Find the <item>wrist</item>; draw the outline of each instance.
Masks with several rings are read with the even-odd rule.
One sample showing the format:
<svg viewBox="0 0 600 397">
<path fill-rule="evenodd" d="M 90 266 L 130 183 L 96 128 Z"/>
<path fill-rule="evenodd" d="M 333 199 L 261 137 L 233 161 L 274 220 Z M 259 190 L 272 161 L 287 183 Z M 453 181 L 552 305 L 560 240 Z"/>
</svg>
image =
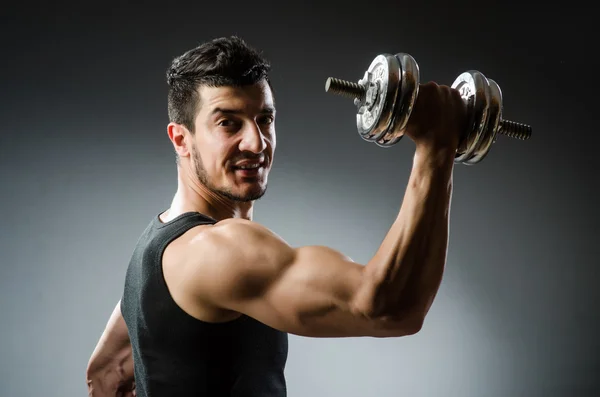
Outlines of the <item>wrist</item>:
<svg viewBox="0 0 600 397">
<path fill-rule="evenodd" d="M 414 157 L 414 165 L 435 169 L 446 170 L 452 170 L 456 154 L 456 148 L 450 147 L 417 146 Z"/>
</svg>

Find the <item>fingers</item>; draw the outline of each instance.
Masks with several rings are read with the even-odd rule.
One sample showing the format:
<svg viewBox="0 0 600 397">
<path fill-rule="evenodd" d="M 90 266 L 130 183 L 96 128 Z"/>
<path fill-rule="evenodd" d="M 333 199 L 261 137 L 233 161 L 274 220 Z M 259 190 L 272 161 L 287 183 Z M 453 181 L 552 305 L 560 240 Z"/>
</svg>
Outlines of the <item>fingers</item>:
<svg viewBox="0 0 600 397">
<path fill-rule="evenodd" d="M 440 117 L 439 113 L 441 109 L 440 103 L 441 101 L 441 93 L 440 86 L 434 82 L 429 82 L 419 85 L 419 92 L 412 111 L 407 128 L 407 135 L 413 140 L 418 141 L 430 131 Z"/>
<path fill-rule="evenodd" d="M 406 134 L 418 144 L 440 147 L 457 147 L 460 139 L 461 131 L 465 130 L 467 109 L 458 90 L 445 85 L 440 85 L 434 82 L 428 82 L 420 85 L 418 95 L 407 128 Z"/>
</svg>

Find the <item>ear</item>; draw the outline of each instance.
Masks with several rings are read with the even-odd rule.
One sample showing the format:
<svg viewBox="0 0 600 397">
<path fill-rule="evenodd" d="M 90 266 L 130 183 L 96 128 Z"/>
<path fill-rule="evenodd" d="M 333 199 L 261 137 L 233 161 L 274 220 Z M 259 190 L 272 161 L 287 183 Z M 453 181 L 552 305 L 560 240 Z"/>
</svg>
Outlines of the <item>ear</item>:
<svg viewBox="0 0 600 397">
<path fill-rule="evenodd" d="M 172 143 L 175 151 L 179 157 L 188 157 L 190 154 L 189 146 L 191 143 L 187 141 L 190 139 L 191 135 L 188 129 L 183 125 L 171 122 L 169 123 L 167 128 L 168 132 L 168 136 Z"/>
</svg>

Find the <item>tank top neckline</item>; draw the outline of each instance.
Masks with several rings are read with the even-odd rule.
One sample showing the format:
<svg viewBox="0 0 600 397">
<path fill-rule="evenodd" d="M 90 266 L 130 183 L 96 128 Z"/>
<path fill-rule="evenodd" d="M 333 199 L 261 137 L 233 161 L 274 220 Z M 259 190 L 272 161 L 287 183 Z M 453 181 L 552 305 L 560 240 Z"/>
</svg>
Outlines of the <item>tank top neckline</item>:
<svg viewBox="0 0 600 397">
<path fill-rule="evenodd" d="M 217 220 L 199 212 L 191 211 L 185 212 L 168 221 L 165 222 L 160 219 L 161 214 L 163 214 L 166 210 L 157 214 L 154 219 L 156 226 L 160 228 L 166 227 L 174 224 L 184 219 L 194 218 L 200 220 L 204 221 L 207 223 L 217 223 Z"/>
</svg>

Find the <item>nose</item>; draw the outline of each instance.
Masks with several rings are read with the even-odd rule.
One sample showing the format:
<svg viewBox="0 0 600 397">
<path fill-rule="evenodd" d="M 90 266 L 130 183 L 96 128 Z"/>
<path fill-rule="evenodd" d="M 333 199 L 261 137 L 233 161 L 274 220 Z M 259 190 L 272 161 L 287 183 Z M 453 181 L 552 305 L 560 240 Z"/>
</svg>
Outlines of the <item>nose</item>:
<svg viewBox="0 0 600 397">
<path fill-rule="evenodd" d="M 242 151 L 247 151 L 258 154 L 264 151 L 267 146 L 267 142 L 264 135 L 259 127 L 256 122 L 252 123 L 248 123 L 244 130 L 242 135 L 242 139 L 239 145 L 239 149 Z"/>
</svg>

